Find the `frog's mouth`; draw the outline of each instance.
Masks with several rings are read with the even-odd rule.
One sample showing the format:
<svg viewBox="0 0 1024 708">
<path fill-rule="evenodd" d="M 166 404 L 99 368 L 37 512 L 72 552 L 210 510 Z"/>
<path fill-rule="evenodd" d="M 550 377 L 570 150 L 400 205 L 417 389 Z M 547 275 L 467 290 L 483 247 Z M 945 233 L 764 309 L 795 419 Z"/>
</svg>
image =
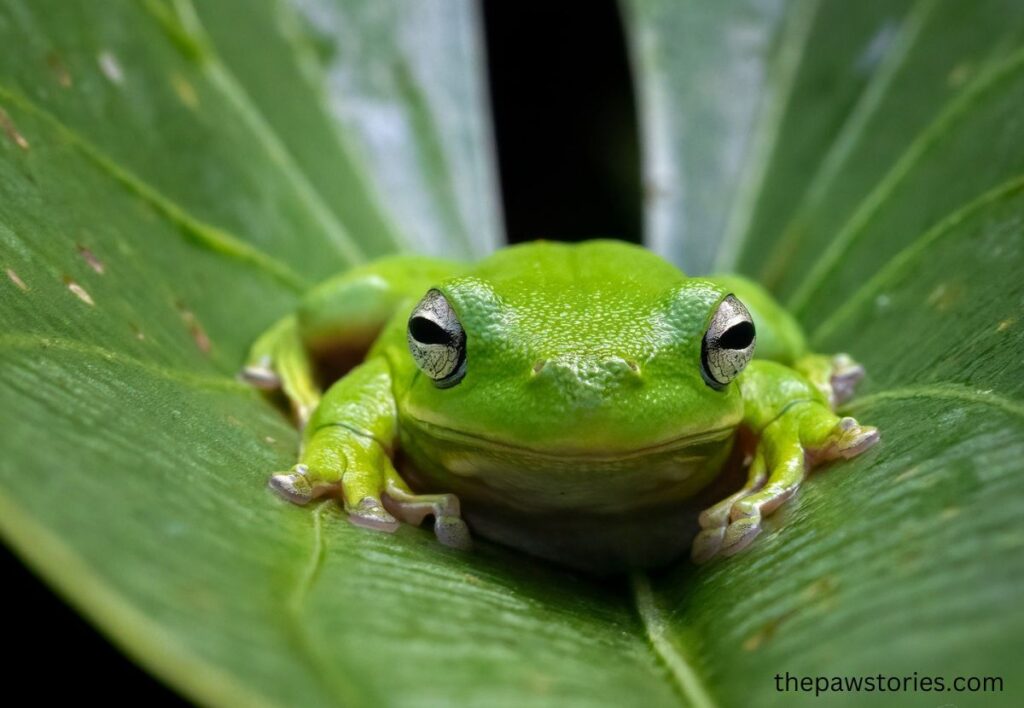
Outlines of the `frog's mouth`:
<svg viewBox="0 0 1024 708">
<path fill-rule="evenodd" d="M 711 444 L 723 442 L 735 432 L 735 426 L 723 427 L 697 433 L 689 432 L 635 447 L 622 449 L 607 449 L 549 446 L 532 446 L 513 443 L 496 438 L 459 430 L 410 416 L 406 419 L 424 434 L 432 439 L 468 448 L 515 456 L 556 461 L 620 462 L 626 460 L 642 458 L 677 452 L 689 448 L 699 449 Z"/>
</svg>

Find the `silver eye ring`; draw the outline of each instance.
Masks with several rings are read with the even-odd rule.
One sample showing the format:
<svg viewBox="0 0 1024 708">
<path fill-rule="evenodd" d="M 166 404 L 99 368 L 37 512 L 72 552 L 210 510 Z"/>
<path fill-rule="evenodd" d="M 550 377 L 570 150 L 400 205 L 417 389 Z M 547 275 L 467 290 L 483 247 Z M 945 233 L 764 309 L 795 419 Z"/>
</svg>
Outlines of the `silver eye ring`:
<svg viewBox="0 0 1024 708">
<path fill-rule="evenodd" d="M 408 321 L 407 338 L 410 352 L 418 368 L 440 388 L 446 388 L 456 385 L 465 376 L 466 362 L 466 336 L 461 324 L 449 302 L 439 290 L 431 289 L 414 309 Z"/>
<path fill-rule="evenodd" d="M 722 300 L 713 316 L 703 339 L 701 349 L 701 369 L 706 383 L 713 388 L 720 390 L 737 377 L 752 359 L 756 342 L 756 330 L 748 309 L 731 293 Z"/>
</svg>

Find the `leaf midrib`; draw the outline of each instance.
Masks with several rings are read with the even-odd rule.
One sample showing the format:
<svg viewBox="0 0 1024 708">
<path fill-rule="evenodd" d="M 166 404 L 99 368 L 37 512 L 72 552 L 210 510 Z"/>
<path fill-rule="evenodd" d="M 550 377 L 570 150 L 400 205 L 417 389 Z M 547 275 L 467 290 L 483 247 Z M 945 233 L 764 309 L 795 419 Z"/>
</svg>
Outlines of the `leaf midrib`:
<svg viewBox="0 0 1024 708">
<path fill-rule="evenodd" d="M 190 0 L 173 0 L 175 18 L 169 17 L 151 2 L 142 3 L 142 7 L 167 32 L 180 32 L 203 47 L 203 60 L 200 65 L 210 83 L 228 102 L 253 132 L 274 164 L 287 175 L 300 199 L 304 202 L 329 239 L 335 250 L 351 264 L 366 261 L 366 254 L 325 201 L 322 195 L 297 163 L 283 141 L 260 110 L 252 101 L 217 53 Z M 180 27 L 170 27 L 169 22 L 179 22 Z"/>
<path fill-rule="evenodd" d="M 656 600 L 647 574 L 638 572 L 631 575 L 630 579 L 634 605 L 645 631 L 648 642 L 654 654 L 667 669 L 674 687 L 683 699 L 683 704 L 700 708 L 712 708 L 716 705 L 698 672 L 679 648 L 669 629 L 669 624 Z"/>
</svg>

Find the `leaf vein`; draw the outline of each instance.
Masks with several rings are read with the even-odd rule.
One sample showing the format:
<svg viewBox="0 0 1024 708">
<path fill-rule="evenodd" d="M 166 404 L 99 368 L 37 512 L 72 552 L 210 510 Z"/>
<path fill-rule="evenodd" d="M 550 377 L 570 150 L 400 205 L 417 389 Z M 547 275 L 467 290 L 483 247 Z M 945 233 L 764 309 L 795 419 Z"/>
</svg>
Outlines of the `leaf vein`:
<svg viewBox="0 0 1024 708">
<path fill-rule="evenodd" d="M 781 233 L 760 271 L 759 281 L 765 284 L 776 283 L 786 266 L 784 254 L 792 253 L 806 239 L 806 233 L 798 225 L 808 221 L 808 216 L 819 210 L 825 197 L 834 187 L 844 165 L 860 142 L 870 121 L 876 114 L 893 83 L 920 37 L 923 27 L 936 6 L 932 0 L 918 0 L 904 21 L 892 47 L 887 53 L 879 69 L 872 75 L 808 183 L 798 204 Z"/>
<path fill-rule="evenodd" d="M 241 262 L 265 272 L 284 285 L 298 293 L 309 288 L 308 282 L 285 264 L 224 230 L 201 221 L 191 215 L 182 207 L 118 163 L 55 116 L 20 94 L 0 85 L 0 98 L 45 122 L 98 168 L 143 201 L 153 207 L 155 211 L 173 224 L 188 241 L 198 246 Z"/>
<path fill-rule="evenodd" d="M 258 108 L 253 103 L 238 81 L 217 54 L 190 0 L 176 0 L 174 4 L 178 21 L 183 25 L 182 29 L 192 40 L 201 40 L 204 62 L 202 66 L 212 86 L 220 92 L 235 109 L 256 136 L 274 163 L 283 171 L 294 186 L 296 194 L 306 205 L 339 253 L 351 264 L 366 261 L 366 255 L 325 202 L 322 196 L 296 162 L 293 156 Z M 164 28 L 170 20 L 147 5 L 144 5 Z"/>
<path fill-rule="evenodd" d="M 896 191 L 897 187 L 937 142 L 945 136 L 961 117 L 967 114 L 980 98 L 1006 80 L 1013 79 L 1024 66 L 1024 49 L 1014 54 L 994 70 L 983 74 L 967 89 L 949 102 L 939 116 L 918 135 L 872 192 L 867 195 L 815 263 L 807 272 L 802 282 L 787 303 L 788 309 L 795 312 L 803 310 L 810 300 L 813 293 L 841 263 L 843 257 L 852 247 L 859 235 L 865 232 L 866 228 Z"/>
<path fill-rule="evenodd" d="M 944 400 L 958 400 L 982 404 L 994 407 L 1024 420 L 1024 403 L 1006 397 L 988 390 L 981 390 L 954 383 L 940 383 L 938 384 L 914 385 L 891 389 L 864 396 L 846 404 L 843 408 L 844 412 L 865 408 L 883 401 L 922 398 Z"/>
<path fill-rule="evenodd" d="M 249 385 L 224 375 L 205 375 L 167 367 L 144 361 L 128 355 L 77 340 L 20 334 L 0 335 L 0 351 L 10 351 L 40 349 L 55 349 L 135 367 L 157 377 L 197 388 L 244 393 L 255 393 L 254 389 Z"/>
<path fill-rule="evenodd" d="M 647 638 L 655 654 L 667 668 L 676 687 L 689 704 L 699 708 L 714 708 L 715 704 L 696 670 L 672 640 L 666 619 L 655 598 L 648 577 L 641 573 L 635 573 L 630 577 L 636 608 L 644 627 Z"/>
<path fill-rule="evenodd" d="M 972 201 L 954 210 L 919 236 L 898 253 L 880 270 L 851 293 L 843 305 L 832 312 L 810 335 L 808 339 L 813 343 L 819 343 L 874 293 L 881 289 L 883 284 L 893 279 L 927 247 L 979 211 L 1003 199 L 1009 198 L 1024 190 L 1024 174 L 1006 181 Z"/>
</svg>

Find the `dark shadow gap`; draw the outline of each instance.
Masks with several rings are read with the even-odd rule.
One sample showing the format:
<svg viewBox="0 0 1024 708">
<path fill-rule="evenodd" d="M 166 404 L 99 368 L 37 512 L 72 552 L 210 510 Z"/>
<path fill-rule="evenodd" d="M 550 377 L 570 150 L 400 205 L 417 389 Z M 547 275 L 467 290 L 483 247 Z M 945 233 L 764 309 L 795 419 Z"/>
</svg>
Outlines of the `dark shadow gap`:
<svg viewBox="0 0 1024 708">
<path fill-rule="evenodd" d="M 595 0 L 586 4 L 523 1 L 484 0 L 483 5 L 493 115 L 507 234 L 511 243 L 538 238 L 574 240 L 604 236 L 639 242 L 641 238 L 641 198 L 637 120 L 629 62 L 621 16 L 614 0 Z"/>
<path fill-rule="evenodd" d="M 3 591 L 7 606 L 16 611 L 9 612 L 5 622 L 9 644 L 5 680 L 9 691 L 19 687 L 35 700 L 45 696 L 48 702 L 88 702 L 97 698 L 105 705 L 134 705 L 143 700 L 147 706 L 186 706 L 191 705 L 134 663 L 109 642 L 81 616 L 31 573 L 10 550 L 0 544 L 0 563 Z"/>
</svg>

